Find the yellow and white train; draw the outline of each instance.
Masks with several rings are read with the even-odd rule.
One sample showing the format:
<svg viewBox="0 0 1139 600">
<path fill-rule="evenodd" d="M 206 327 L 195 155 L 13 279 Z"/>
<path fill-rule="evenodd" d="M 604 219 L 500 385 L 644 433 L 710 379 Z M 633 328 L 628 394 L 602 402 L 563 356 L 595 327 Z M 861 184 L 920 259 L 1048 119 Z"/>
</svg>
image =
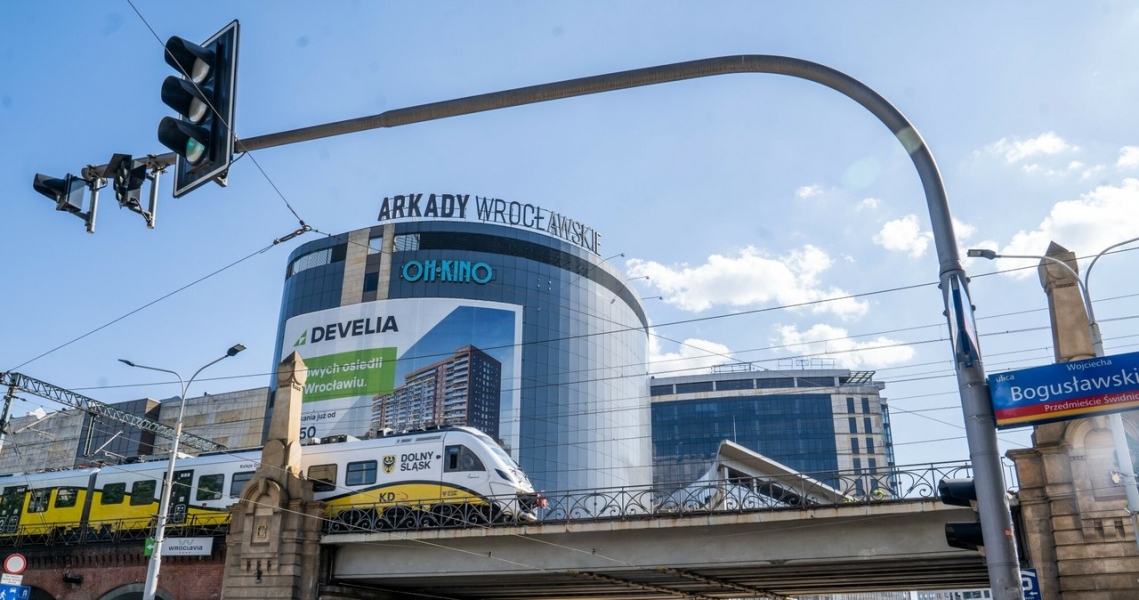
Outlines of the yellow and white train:
<svg viewBox="0 0 1139 600">
<path fill-rule="evenodd" d="M 478 430 L 463 426 L 370 439 L 304 446 L 302 453 L 302 471 L 313 485 L 315 499 L 326 502 L 327 531 L 477 524 L 499 519 L 532 520 L 542 500 L 520 468 L 496 442 Z M 94 532 L 100 537 L 152 530 L 156 521 L 167 461 L 158 461 L 93 468 L 0 476 L 0 535 L 66 539 L 80 532 Z M 229 510 L 259 467 L 260 450 L 208 454 L 177 460 L 167 525 L 205 528 L 228 524 Z"/>
</svg>

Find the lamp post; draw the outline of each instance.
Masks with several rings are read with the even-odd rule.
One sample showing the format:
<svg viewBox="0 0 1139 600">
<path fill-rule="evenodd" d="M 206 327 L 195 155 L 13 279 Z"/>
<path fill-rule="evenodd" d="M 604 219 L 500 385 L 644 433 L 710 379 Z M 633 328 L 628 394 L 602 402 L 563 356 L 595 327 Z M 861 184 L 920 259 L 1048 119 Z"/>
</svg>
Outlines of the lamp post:
<svg viewBox="0 0 1139 600">
<path fill-rule="evenodd" d="M 1075 270 L 1063 260 L 1049 256 L 1021 255 L 1001 255 L 992 250 L 980 249 L 968 249 L 967 256 L 993 260 L 999 258 L 1017 258 L 1047 260 L 1068 270 L 1076 280 L 1082 295 L 1089 322 L 1089 330 L 1095 356 L 1102 357 L 1105 353 L 1099 327 L 1088 288 L 1088 280 L 1093 267 L 1101 257 L 1111 250 L 1124 245 L 1139 241 L 1139 236 L 1112 245 L 1099 252 L 1092 260 L 1085 272 L 1083 280 Z M 1134 469 L 1126 439 L 1126 434 L 1121 414 L 1117 412 L 1108 415 L 1114 444 L 1128 503 L 1128 510 L 1137 544 L 1139 547 L 1139 489 L 1136 485 Z"/>
<path fill-rule="evenodd" d="M 226 358 L 234 356 L 246 348 L 241 344 L 236 344 L 227 350 L 226 354 L 201 367 L 186 382 L 177 371 L 143 365 L 124 359 L 118 360 L 131 367 L 168 373 L 177 377 L 181 386 L 180 406 L 163 489 L 161 493 L 159 511 L 157 519 L 153 551 L 148 565 L 143 596 L 143 600 L 154 600 L 156 594 L 161 561 L 162 547 L 168 515 L 177 455 L 183 424 L 187 390 L 193 381 L 202 371 Z"/>
</svg>

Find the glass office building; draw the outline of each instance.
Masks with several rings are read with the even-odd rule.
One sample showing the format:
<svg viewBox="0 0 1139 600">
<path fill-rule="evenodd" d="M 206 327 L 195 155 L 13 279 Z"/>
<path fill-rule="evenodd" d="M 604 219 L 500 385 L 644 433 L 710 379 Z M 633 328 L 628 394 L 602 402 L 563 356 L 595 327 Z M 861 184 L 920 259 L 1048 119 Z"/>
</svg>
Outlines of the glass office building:
<svg viewBox="0 0 1139 600">
<path fill-rule="evenodd" d="M 721 440 L 727 439 L 821 481 L 834 484 L 837 472 L 876 475 L 894 465 L 888 406 L 880 394 L 885 385 L 872 380 L 873 373 L 833 369 L 812 369 L 788 371 L 730 371 L 688 376 L 660 377 L 651 379 L 654 484 L 668 490 L 689 484 L 704 474 L 715 457 Z"/>
<path fill-rule="evenodd" d="M 296 350 L 309 367 L 302 421 L 302 438 L 337 434 L 372 435 L 376 403 L 406 383 L 408 376 L 473 345 L 502 365 L 498 436 L 541 491 L 651 484 L 651 452 L 646 367 L 648 322 L 638 298 L 622 274 L 598 254 L 599 236 L 571 221 L 558 231 L 469 219 L 421 218 L 384 221 L 379 225 L 303 244 L 291 253 L 286 269 L 276 354 L 279 360 Z M 558 217 L 547 212 L 542 223 L 552 227 Z M 498 214 L 505 220 L 514 214 L 512 206 Z"/>
</svg>

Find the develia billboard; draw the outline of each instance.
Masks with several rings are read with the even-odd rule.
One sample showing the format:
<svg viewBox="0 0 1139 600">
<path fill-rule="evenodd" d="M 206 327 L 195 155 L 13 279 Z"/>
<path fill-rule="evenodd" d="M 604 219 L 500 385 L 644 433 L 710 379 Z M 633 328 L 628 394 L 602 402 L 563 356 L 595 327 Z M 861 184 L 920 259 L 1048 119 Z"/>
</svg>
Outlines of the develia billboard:
<svg viewBox="0 0 1139 600">
<path fill-rule="evenodd" d="M 368 432 L 372 419 L 374 402 L 404 385 L 407 376 L 454 356 L 458 350 L 472 345 L 501 363 L 500 416 L 500 436 L 512 446 L 517 447 L 518 420 L 517 413 L 521 365 L 521 306 L 473 300 L 440 298 L 386 300 L 357 304 L 296 316 L 286 321 L 280 360 L 295 350 L 302 357 L 309 370 L 304 392 L 300 435 L 302 439 L 342 434 L 361 436 Z"/>
</svg>

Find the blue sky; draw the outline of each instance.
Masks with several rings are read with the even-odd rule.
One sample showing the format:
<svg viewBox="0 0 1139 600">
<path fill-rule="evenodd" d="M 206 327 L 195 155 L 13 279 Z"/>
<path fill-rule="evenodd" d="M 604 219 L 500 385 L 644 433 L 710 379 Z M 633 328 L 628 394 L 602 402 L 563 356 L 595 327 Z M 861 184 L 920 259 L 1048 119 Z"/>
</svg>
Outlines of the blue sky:
<svg viewBox="0 0 1139 600">
<path fill-rule="evenodd" d="M 168 110 L 161 102 L 162 44 L 171 34 L 202 41 L 235 18 L 242 22 L 236 128 L 242 138 L 499 90 L 635 68 L 734 54 L 778 54 L 819 62 L 864 82 L 896 105 L 921 132 L 939 163 L 963 247 L 981 245 L 1019 254 L 1041 254 L 1052 239 L 1086 256 L 1139 233 L 1139 74 L 1139 10 L 1127 2 L 1059 3 L 487 2 L 218 2 L 172 3 L 134 0 L 139 14 L 125 1 L 6 3 L 0 9 L 0 180 L 4 209 L 0 240 L 7 291 L 0 300 L 5 323 L 0 365 L 108 401 L 176 395 L 167 377 L 124 367 L 120 357 L 189 374 L 239 341 L 250 350 L 211 368 L 191 394 L 251 388 L 268 383 L 286 256 L 298 243 L 374 224 L 383 196 L 412 192 L 467 193 L 541 204 L 602 231 L 604 254 L 634 278 L 654 327 L 652 372 L 664 373 L 736 359 L 786 371 L 793 356 L 818 355 L 854 369 L 875 370 L 891 403 L 898 461 L 903 464 L 967 458 L 939 293 L 933 285 L 938 271 L 918 176 L 901 146 L 876 119 L 841 94 L 809 82 L 771 75 L 735 75 L 610 93 L 315 141 L 252 153 L 232 167 L 228 189 L 210 185 L 183 198 L 171 199 L 165 177 L 154 231 L 103 193 L 94 236 L 30 188 L 35 172 L 60 176 L 123 154 L 163 152 L 154 132 Z M 1052 362 L 1045 301 L 1034 271 L 977 277 L 1032 261 L 967 262 L 988 372 Z M 1101 260 L 1091 283 L 1109 354 L 1136 351 L 1135 253 L 1125 252 Z M 299 226 L 293 211 L 317 231 L 276 246 L 271 243 Z M 879 291 L 873 295 L 787 310 L 787 304 Z M 1029 443 L 1026 429 L 1002 434 L 1005 450 Z M 34 409 L 35 396 L 24 396 L 14 414 Z"/>
</svg>

